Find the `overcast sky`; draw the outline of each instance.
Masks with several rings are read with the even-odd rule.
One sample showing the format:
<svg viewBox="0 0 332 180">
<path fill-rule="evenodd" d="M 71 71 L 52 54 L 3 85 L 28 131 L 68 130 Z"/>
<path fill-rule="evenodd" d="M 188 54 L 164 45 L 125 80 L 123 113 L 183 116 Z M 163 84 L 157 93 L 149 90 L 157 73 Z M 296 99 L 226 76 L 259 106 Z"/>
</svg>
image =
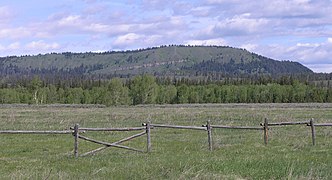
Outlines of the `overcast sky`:
<svg viewBox="0 0 332 180">
<path fill-rule="evenodd" d="M 0 56 L 33 54 L 71 51 L 76 52 L 122 50 L 133 49 L 172 44 L 209 45 L 224 45 L 243 48 L 262 55 L 279 60 L 288 60 L 300 62 L 316 72 L 332 72 L 332 0 L 260 0 L 256 1 L 234 0 L 105 0 L 0 0 Z"/>
</svg>

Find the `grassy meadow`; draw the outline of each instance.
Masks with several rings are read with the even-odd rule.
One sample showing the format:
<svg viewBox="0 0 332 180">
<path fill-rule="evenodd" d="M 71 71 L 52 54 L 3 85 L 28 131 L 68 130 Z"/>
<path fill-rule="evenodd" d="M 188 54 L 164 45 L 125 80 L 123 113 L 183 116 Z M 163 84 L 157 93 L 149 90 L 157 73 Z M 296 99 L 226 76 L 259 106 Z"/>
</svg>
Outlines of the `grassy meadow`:
<svg viewBox="0 0 332 180">
<path fill-rule="evenodd" d="M 298 126 L 276 127 L 270 127 L 269 145 L 264 146 L 263 131 L 213 129 L 212 134 L 214 151 L 209 152 L 206 131 L 167 129 L 156 128 L 151 130 L 152 148 L 152 153 L 140 153 L 114 148 L 109 148 L 92 156 L 73 158 L 73 151 L 74 138 L 70 135 L 18 135 L 0 134 L 0 179 L 332 179 L 332 127 L 316 127 L 316 146 L 312 146 L 310 128 L 303 125 Z M 316 123 L 332 122 L 332 104 L 227 104 L 211 105 L 186 105 L 140 106 L 99 108 L 92 107 L 88 108 L 33 106 L 0 106 L 0 130 L 66 130 L 77 122 L 82 127 L 140 127 L 143 122 L 150 120 L 154 123 L 166 124 L 200 126 L 210 120 L 212 125 L 230 125 L 259 126 L 265 117 L 271 122 L 296 121 L 304 121 L 314 118 Z M 86 132 L 85 136 L 108 142 L 113 142 L 140 132 L 136 132 Z M 146 149 L 146 135 L 122 144 L 140 149 Z M 101 146 L 92 143 L 79 140 L 79 153 L 83 153 Z"/>
</svg>

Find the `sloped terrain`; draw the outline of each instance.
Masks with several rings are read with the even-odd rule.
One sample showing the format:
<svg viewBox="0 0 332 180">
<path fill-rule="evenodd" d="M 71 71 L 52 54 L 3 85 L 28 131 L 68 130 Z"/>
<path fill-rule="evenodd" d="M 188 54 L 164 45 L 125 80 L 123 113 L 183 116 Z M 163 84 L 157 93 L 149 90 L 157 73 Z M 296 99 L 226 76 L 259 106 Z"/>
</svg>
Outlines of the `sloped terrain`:
<svg viewBox="0 0 332 180">
<path fill-rule="evenodd" d="M 73 53 L 69 52 L 63 53 L 54 53 L 42 55 L 16 57 L 16 56 L 0 58 L 0 72 L 2 75 L 15 74 L 39 74 L 60 73 L 58 74 L 69 73 L 79 75 L 105 75 L 114 74 L 135 75 L 145 73 L 157 75 L 191 75 L 215 72 L 234 75 L 243 74 L 267 74 L 271 75 L 288 74 L 313 73 L 310 69 L 296 62 L 286 61 L 278 61 L 252 53 L 243 49 L 220 46 L 162 46 L 159 47 L 130 51 L 95 53 L 88 52 L 86 53 Z"/>
</svg>

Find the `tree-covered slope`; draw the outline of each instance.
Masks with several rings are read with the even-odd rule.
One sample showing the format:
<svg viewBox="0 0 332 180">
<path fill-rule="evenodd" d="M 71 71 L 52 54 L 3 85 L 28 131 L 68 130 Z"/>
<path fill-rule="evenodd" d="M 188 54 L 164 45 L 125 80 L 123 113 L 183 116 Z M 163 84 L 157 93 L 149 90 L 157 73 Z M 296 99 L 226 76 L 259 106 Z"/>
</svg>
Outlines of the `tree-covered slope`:
<svg viewBox="0 0 332 180">
<path fill-rule="evenodd" d="M 108 75 L 112 74 L 123 75 L 135 75 L 143 73 L 148 73 L 158 75 L 191 75 L 214 72 L 229 74 L 233 75 L 242 74 L 267 74 L 271 75 L 286 74 L 312 73 L 312 71 L 299 63 L 287 61 L 278 61 L 252 53 L 242 49 L 220 46 L 163 46 L 159 47 L 130 51 L 95 53 L 88 52 L 86 53 L 53 53 L 44 55 L 12 57 L 6 57 L 0 58 L 0 75 L 17 74 L 42 74 L 57 73 L 62 74 L 66 73 L 80 75 Z"/>
</svg>

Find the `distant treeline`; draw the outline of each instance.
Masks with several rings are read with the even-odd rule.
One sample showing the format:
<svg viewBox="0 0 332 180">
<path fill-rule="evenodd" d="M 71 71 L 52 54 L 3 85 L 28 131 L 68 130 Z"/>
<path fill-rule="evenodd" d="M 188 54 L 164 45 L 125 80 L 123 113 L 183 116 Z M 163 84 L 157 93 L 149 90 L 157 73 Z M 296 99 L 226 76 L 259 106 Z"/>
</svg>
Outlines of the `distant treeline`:
<svg viewBox="0 0 332 180">
<path fill-rule="evenodd" d="M 148 75 L 141 75 L 130 79 L 113 78 L 110 80 L 93 80 L 75 81 L 71 80 L 72 85 L 65 80 L 52 82 L 43 81 L 37 76 L 28 81 L 17 82 L 16 84 L 1 84 L 0 93 L 0 103 L 5 104 L 19 103 L 36 104 L 52 104 L 56 103 L 67 104 L 103 104 L 108 106 L 117 105 L 157 104 L 203 103 L 296 103 L 319 102 L 332 102 L 332 88 L 316 86 L 305 82 L 301 82 L 290 77 L 283 77 L 277 80 L 262 77 L 255 81 L 250 81 L 243 79 L 226 79 L 222 81 L 212 81 L 208 79 L 186 79 L 158 78 Z"/>
</svg>

